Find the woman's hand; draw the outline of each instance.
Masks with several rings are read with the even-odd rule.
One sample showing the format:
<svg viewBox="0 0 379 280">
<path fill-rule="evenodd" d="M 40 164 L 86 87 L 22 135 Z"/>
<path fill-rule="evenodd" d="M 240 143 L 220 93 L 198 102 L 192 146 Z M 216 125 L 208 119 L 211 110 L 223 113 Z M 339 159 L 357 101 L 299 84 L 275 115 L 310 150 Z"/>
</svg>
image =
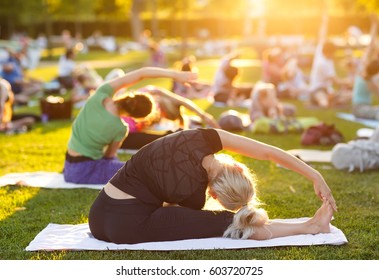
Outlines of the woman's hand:
<svg viewBox="0 0 379 280">
<path fill-rule="evenodd" d="M 314 190 L 316 194 L 322 201 L 327 200 L 330 204 L 335 212 L 336 210 L 337 212 L 337 208 L 335 200 L 332 194 L 330 189 L 325 181 L 320 174 L 320 177 L 314 181 Z"/>
<path fill-rule="evenodd" d="M 211 115 L 207 113 L 203 113 L 201 116 L 202 119 L 205 123 L 214 128 L 220 128 L 219 124 L 217 122 L 212 115 Z"/>
<path fill-rule="evenodd" d="M 187 71 L 177 71 L 174 75 L 174 79 L 187 85 L 188 84 L 189 86 L 189 83 L 193 82 L 198 79 L 198 74 L 196 73 L 191 72 Z"/>
</svg>

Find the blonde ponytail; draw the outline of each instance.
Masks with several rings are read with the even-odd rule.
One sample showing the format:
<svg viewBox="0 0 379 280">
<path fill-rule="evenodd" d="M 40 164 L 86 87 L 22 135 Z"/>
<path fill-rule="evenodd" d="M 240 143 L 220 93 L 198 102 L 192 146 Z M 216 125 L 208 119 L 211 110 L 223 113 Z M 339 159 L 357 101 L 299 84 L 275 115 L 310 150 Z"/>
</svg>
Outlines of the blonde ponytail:
<svg viewBox="0 0 379 280">
<path fill-rule="evenodd" d="M 263 226 L 267 222 L 268 218 L 266 211 L 264 209 L 256 208 L 252 205 L 248 205 L 244 206 L 234 215 L 232 224 L 228 227 L 226 231 L 224 232 L 223 237 L 229 237 L 235 239 L 247 239 L 252 236 L 255 232 L 255 226 Z"/>
<path fill-rule="evenodd" d="M 218 202 L 226 209 L 233 211 L 237 211 L 234 215 L 232 223 L 224 233 L 224 237 L 229 237 L 237 239 L 246 239 L 250 237 L 254 234 L 254 227 L 259 226 L 263 226 L 268 220 L 267 213 L 262 209 L 255 207 L 260 204 L 256 196 L 255 179 L 249 170 L 246 165 L 235 161 L 232 157 L 224 154 L 218 154 L 214 156 L 222 165 L 216 177 L 211 179 L 209 183 L 210 190 L 216 195 Z"/>
</svg>

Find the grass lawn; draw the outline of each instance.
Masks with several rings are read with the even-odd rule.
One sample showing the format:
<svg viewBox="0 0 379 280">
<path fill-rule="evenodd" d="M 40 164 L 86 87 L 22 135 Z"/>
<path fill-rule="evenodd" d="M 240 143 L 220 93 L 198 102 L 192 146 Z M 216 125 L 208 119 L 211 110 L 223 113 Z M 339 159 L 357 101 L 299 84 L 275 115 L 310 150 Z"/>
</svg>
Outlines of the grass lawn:
<svg viewBox="0 0 379 280">
<path fill-rule="evenodd" d="M 48 223 L 75 224 L 86 222 L 90 206 L 99 191 L 86 189 L 62 190 L 9 186 L 0 188 L 0 260 L 78 260 L 117 259 L 121 260 L 130 259 L 136 260 L 155 259 L 164 260 L 181 259 L 250 260 L 254 259 L 271 260 L 293 259 L 298 260 L 339 260 L 343 259 L 366 260 L 379 259 L 379 172 L 351 173 L 336 170 L 327 164 L 316 164 L 313 166 L 322 173 L 329 184 L 339 207 L 333 223 L 345 233 L 349 243 L 342 246 L 318 246 L 267 248 L 235 250 L 182 251 L 168 252 L 118 251 L 79 251 L 27 252 L 23 250 L 30 242 Z M 0 134 L 0 176 L 12 172 L 35 171 L 62 171 L 65 151 L 70 132 L 71 121 L 53 121 L 45 124 L 36 124 L 32 131 L 26 134 L 8 136 Z M 321 204 L 314 193 L 312 184 L 300 175 L 279 167 L 270 162 L 255 161 L 238 155 L 234 155 L 248 165 L 256 174 L 259 181 L 259 195 L 271 218 L 291 218 L 311 216 Z M 308 110 L 300 102 L 296 102 L 299 116 L 314 116 L 322 121 L 335 124 L 345 137 L 346 141 L 354 139 L 356 130 L 363 126 L 335 118 L 336 110 Z M 130 69 L 140 66 L 146 55 L 139 53 L 131 53 L 123 55 L 113 55 L 101 53 L 80 56 L 78 60 L 125 61 L 124 68 Z M 300 134 L 274 135 L 260 135 L 247 132 L 243 135 L 286 149 L 300 148 Z M 56 65 L 46 63 L 31 73 L 45 80 L 51 79 L 56 74 Z M 242 82 L 259 80 L 260 71 L 257 67 L 243 68 Z M 204 100 L 197 103 L 216 117 L 226 109 L 213 107 Z M 200 79 L 209 80 L 215 71 L 215 67 L 200 67 Z M 170 81 L 165 78 L 143 82 L 142 84 L 153 83 L 163 86 L 169 86 Z M 102 67 L 97 69 L 102 76 L 111 69 Z M 39 112 L 39 108 L 27 108 L 35 112 Z M 320 149 L 329 149 L 326 147 L 309 147 Z M 127 159 L 128 155 L 121 155 L 121 159 Z"/>
</svg>

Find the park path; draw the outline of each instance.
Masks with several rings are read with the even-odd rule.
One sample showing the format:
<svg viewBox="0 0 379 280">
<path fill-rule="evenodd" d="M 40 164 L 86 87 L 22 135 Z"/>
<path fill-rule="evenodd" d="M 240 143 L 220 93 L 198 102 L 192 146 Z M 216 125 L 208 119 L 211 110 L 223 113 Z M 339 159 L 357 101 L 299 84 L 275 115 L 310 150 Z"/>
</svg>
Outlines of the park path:
<svg viewBox="0 0 379 280">
<path fill-rule="evenodd" d="M 121 59 L 119 60 L 94 60 L 82 61 L 78 62 L 78 63 L 87 65 L 94 68 L 106 68 L 121 67 L 127 64 L 126 60 Z M 237 67 L 261 67 L 261 60 L 257 59 L 236 59 L 231 63 Z M 219 67 L 220 59 L 200 59 L 196 61 L 196 66 L 206 66 Z M 39 67 L 49 67 L 58 65 L 58 61 L 42 61 L 39 63 Z"/>
<path fill-rule="evenodd" d="M 261 60 L 257 59 L 235 59 L 232 61 L 232 65 L 236 67 L 260 67 L 261 65 Z M 218 67 L 220 63 L 220 59 L 200 59 L 196 61 L 196 65 L 200 67 L 201 66 L 205 66 L 210 67 L 210 66 L 214 67 Z"/>
<path fill-rule="evenodd" d="M 125 66 L 127 62 L 124 60 L 89 60 L 87 61 L 81 61 L 77 63 L 82 64 L 83 64 L 87 65 L 92 68 L 113 68 Z M 45 68 L 58 66 L 58 62 L 56 61 L 41 61 L 38 66 L 38 67 Z"/>
</svg>

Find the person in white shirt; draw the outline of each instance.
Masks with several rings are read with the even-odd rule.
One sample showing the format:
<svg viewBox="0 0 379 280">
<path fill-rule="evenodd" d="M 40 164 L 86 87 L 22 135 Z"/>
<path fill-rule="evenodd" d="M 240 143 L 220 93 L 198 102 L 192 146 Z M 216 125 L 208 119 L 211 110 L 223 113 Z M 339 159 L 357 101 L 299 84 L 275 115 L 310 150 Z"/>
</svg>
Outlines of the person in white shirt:
<svg viewBox="0 0 379 280">
<path fill-rule="evenodd" d="M 68 89 L 72 89 L 74 85 L 73 72 L 76 66 L 76 62 L 74 61 L 75 55 L 75 53 L 73 49 L 69 48 L 70 49 L 67 49 L 65 54 L 60 57 L 58 65 L 58 80 L 61 85 L 61 87 Z"/>
<path fill-rule="evenodd" d="M 213 95 L 214 101 L 223 104 L 230 106 L 237 105 L 241 101 L 246 100 L 250 98 L 250 94 L 253 87 L 252 85 L 242 86 L 235 86 L 234 83 L 235 80 L 238 75 L 239 71 L 237 67 L 231 65 L 234 59 L 238 58 L 239 54 L 238 52 L 229 52 L 221 58 L 220 65 L 216 72 L 211 91 Z"/>
<path fill-rule="evenodd" d="M 334 89 L 334 85 L 341 86 L 347 83 L 344 80 L 337 77 L 333 56 L 335 51 L 335 47 L 333 43 L 326 41 L 328 21 L 327 15 L 325 14 L 322 19 L 322 23 L 320 28 L 319 41 L 314 55 L 313 62 L 310 74 L 310 101 L 312 104 L 322 108 L 326 108 L 330 106 L 333 99 L 335 99 L 337 94 Z"/>
</svg>

